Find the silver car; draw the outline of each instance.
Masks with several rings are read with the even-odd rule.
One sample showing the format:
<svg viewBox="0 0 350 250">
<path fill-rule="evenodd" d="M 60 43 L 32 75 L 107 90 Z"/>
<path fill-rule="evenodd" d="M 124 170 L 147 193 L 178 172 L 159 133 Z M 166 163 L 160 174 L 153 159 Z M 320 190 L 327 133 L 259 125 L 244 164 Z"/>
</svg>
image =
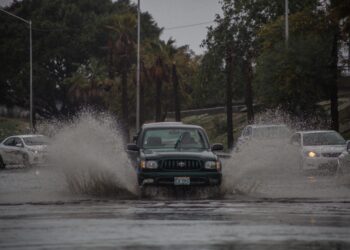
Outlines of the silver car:
<svg viewBox="0 0 350 250">
<path fill-rule="evenodd" d="M 338 158 L 338 174 L 340 175 L 344 174 L 349 175 L 350 173 L 350 141 L 347 141 L 347 145 L 346 150 L 344 150 L 340 156 Z"/>
<path fill-rule="evenodd" d="M 299 166 L 300 170 L 305 171 L 325 171 L 331 173 L 335 173 L 337 169 L 337 164 L 338 158 L 345 149 L 346 147 L 346 142 L 342 136 L 335 131 L 331 130 L 315 130 L 311 131 L 307 131 L 297 132 L 291 137 L 290 143 L 298 148 L 299 154 Z"/>
<path fill-rule="evenodd" d="M 4 168 L 8 165 L 23 165 L 27 167 L 33 165 L 42 164 L 46 163 L 46 157 L 48 141 L 48 138 L 42 135 L 19 135 L 13 136 L 7 138 L 0 143 L 0 168 Z"/>
</svg>

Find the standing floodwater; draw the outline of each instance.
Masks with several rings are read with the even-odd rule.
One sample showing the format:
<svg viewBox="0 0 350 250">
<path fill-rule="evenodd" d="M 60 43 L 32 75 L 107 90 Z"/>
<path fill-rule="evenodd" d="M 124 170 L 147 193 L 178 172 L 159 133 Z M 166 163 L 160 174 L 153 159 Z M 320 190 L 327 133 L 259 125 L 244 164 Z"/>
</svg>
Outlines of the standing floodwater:
<svg viewBox="0 0 350 250">
<path fill-rule="evenodd" d="M 148 197 L 141 197 L 137 186 L 135 171 L 131 165 L 124 149 L 124 142 L 115 121 L 108 116 L 83 113 L 71 122 L 63 124 L 54 131 L 50 148 L 51 165 L 31 168 L 15 167 L 0 172 L 0 249 L 35 249 L 46 248 L 61 249 L 84 248 L 173 249 L 331 249 L 350 249 L 350 189 L 347 178 L 341 180 L 334 176 L 308 175 L 300 173 L 297 165 L 295 148 L 284 141 L 265 141 L 249 144 L 237 152 L 232 152 L 231 157 L 223 160 L 223 185 L 217 193 L 188 191 L 184 187 L 174 192 L 158 190 Z"/>
</svg>

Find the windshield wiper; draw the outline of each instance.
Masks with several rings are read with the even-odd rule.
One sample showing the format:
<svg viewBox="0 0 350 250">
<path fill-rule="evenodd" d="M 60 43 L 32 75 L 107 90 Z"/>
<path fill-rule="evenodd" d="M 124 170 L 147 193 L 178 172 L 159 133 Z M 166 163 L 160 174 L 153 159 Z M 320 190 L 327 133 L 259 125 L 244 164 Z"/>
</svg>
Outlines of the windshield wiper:
<svg viewBox="0 0 350 250">
<path fill-rule="evenodd" d="M 176 142 L 174 146 L 175 149 L 177 149 L 177 148 L 180 143 L 182 139 L 183 134 L 181 134 Z"/>
</svg>

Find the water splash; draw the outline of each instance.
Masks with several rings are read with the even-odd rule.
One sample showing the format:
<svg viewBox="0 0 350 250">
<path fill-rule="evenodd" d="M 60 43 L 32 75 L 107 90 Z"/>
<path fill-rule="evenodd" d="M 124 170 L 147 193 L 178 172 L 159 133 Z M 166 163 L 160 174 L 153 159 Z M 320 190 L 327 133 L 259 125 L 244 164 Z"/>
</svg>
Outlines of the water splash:
<svg viewBox="0 0 350 250">
<path fill-rule="evenodd" d="M 267 197 L 293 198 L 297 197 L 301 198 L 348 197 L 349 195 L 346 188 L 339 186 L 333 176 L 323 176 L 319 173 L 304 173 L 299 169 L 300 163 L 300 148 L 289 144 L 289 135 L 286 138 L 274 139 L 267 138 L 259 140 L 251 140 L 241 146 L 239 151 L 234 150 L 231 154 L 231 158 L 224 160 L 222 192 L 226 195 L 239 195 Z M 321 117 L 313 116 L 300 119 L 294 117 L 277 109 L 278 110 L 269 110 L 263 113 L 257 115 L 255 124 L 286 124 L 292 135 L 293 131 L 319 129 L 329 129 L 329 122 Z"/>
<path fill-rule="evenodd" d="M 244 195 L 256 193 L 262 190 L 265 185 L 268 185 L 271 179 L 281 179 L 295 177 L 299 176 L 298 167 L 298 156 L 296 148 L 287 144 L 285 140 L 262 140 L 260 141 L 251 141 L 241 147 L 240 152 L 233 151 L 230 159 L 224 161 L 223 176 L 223 192 L 227 194 L 233 194 Z"/>
<path fill-rule="evenodd" d="M 74 193 L 107 196 L 117 196 L 117 197 L 137 195 L 138 191 L 136 184 L 136 174 L 131 165 L 124 149 L 124 143 L 122 134 L 116 122 L 109 114 L 84 111 L 77 116 L 72 121 L 61 124 L 53 137 L 50 149 L 50 157 L 54 166 L 60 169 L 64 172 L 69 189 Z"/>
</svg>

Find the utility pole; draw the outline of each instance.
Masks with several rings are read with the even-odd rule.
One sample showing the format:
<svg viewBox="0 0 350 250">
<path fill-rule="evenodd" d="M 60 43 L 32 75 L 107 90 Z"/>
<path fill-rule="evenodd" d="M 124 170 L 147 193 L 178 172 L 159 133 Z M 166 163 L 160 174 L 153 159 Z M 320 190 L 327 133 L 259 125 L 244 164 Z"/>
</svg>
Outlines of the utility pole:
<svg viewBox="0 0 350 250">
<path fill-rule="evenodd" d="M 29 24 L 30 38 L 30 130 L 32 134 L 34 131 L 33 114 L 33 91 L 32 74 L 32 24 L 31 20 L 29 20 Z"/>
<path fill-rule="evenodd" d="M 29 42 L 30 64 L 30 80 L 29 78 L 30 86 L 30 130 L 32 134 L 34 132 L 33 119 L 33 93 L 32 74 L 33 69 L 32 64 L 32 24 L 31 20 L 26 20 L 22 18 L 0 8 L 0 12 L 1 11 L 15 18 L 24 22 L 29 25 Z"/>
<path fill-rule="evenodd" d="M 137 13 L 137 37 L 137 68 L 136 77 L 137 81 L 136 96 L 136 132 L 139 130 L 140 126 L 140 0 L 138 0 Z"/>
<path fill-rule="evenodd" d="M 289 22 L 288 18 L 289 12 L 289 4 L 288 0 L 285 0 L 285 40 L 286 48 L 288 48 L 289 32 Z"/>
</svg>

